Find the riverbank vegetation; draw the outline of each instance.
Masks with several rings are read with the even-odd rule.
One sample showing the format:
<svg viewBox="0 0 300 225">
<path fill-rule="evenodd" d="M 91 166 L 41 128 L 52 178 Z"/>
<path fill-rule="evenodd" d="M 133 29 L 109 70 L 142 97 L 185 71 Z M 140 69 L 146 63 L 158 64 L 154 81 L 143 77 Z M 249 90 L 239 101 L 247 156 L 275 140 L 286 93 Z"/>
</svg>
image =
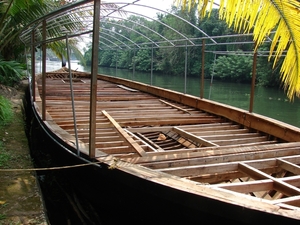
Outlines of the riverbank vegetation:
<svg viewBox="0 0 300 225">
<path fill-rule="evenodd" d="M 0 80 L 0 84 L 7 85 L 12 87 L 19 82 L 25 77 L 26 61 L 30 60 L 25 53 L 26 47 L 21 41 L 19 36 L 24 28 L 37 19 L 47 14 L 47 13 L 72 2 L 75 0 L 53 1 L 55 0 L 23 0 L 21 1 L 0 1 Z M 55 27 L 47 31 L 49 33 L 62 33 L 62 31 L 67 31 L 75 27 L 79 29 L 83 26 L 79 15 L 76 20 L 70 16 L 67 21 L 59 27 Z M 60 60 L 67 55 L 66 50 L 66 45 L 65 41 L 57 41 L 54 43 L 48 44 L 47 48 L 51 49 Z M 74 38 L 68 43 L 73 54 L 80 60 L 83 56 L 77 47 L 78 39 Z M 36 46 L 36 50 L 40 48 L 40 46 Z"/>
<path fill-rule="evenodd" d="M 239 46 L 230 44 L 217 46 L 210 45 L 205 47 L 205 78 L 209 79 L 212 75 L 216 79 L 231 82 L 250 83 L 252 75 L 253 54 L 254 45 L 249 43 L 253 39 L 250 37 L 241 37 L 237 36 L 234 40 L 240 42 Z M 120 68 L 147 72 L 151 71 L 152 52 L 151 48 L 145 49 L 141 48 L 139 49 L 122 51 L 110 50 L 103 50 L 99 52 L 99 66 L 107 67 Z M 214 9 L 209 17 L 205 17 L 201 19 L 197 16 L 196 8 L 192 8 L 191 11 L 183 11 L 179 8 L 173 7 L 171 13 L 182 17 L 205 32 L 207 34 L 211 36 L 220 36 L 238 34 L 232 29 L 228 28 L 226 22 L 219 19 L 218 9 Z M 153 48 L 153 71 L 165 74 L 185 74 L 185 47 L 175 48 Z M 184 23 L 180 23 L 174 16 L 167 14 L 159 14 L 157 17 L 158 23 L 156 20 L 150 21 L 138 16 L 130 16 L 127 21 L 123 21 L 130 27 L 130 23 L 135 22 L 149 27 L 167 38 L 171 40 L 176 39 L 166 26 L 161 26 L 161 22 L 173 27 L 176 22 L 176 27 L 178 31 L 190 37 L 200 37 L 204 35 L 194 28 L 188 28 Z M 256 84 L 264 86 L 279 86 L 280 82 L 279 70 L 272 68 L 273 62 L 269 61 L 266 55 L 258 58 Z M 197 76 L 201 73 L 202 47 L 188 47 L 187 72 L 189 76 Z M 124 25 L 117 27 L 118 21 L 111 21 L 102 25 L 105 30 L 111 30 L 118 29 L 125 37 L 129 31 L 124 28 Z M 91 46 L 86 49 L 84 57 L 88 65 L 91 63 L 91 53 L 92 51 Z M 138 33 L 132 32 L 129 36 L 133 42 L 138 43 L 141 37 Z M 149 31 L 143 29 L 142 33 L 146 36 L 154 35 Z M 263 45 L 258 49 L 262 51 L 267 50 L 269 46 Z M 224 37 L 224 42 L 229 41 Z M 216 55 L 214 52 L 220 52 Z"/>
</svg>

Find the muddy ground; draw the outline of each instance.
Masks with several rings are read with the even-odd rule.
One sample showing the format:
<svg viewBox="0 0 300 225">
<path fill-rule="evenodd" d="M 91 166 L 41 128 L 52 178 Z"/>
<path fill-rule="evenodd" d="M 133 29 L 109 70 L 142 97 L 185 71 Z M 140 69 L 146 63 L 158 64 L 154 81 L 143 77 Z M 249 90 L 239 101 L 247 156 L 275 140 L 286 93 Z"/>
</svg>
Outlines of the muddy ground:
<svg viewBox="0 0 300 225">
<path fill-rule="evenodd" d="M 33 168 L 33 163 L 30 156 L 29 147 L 25 130 L 24 106 L 23 101 L 27 85 L 25 81 L 16 88 L 7 87 L 0 84 L 0 94 L 11 100 L 14 114 L 12 123 L 0 129 L 0 140 L 2 141 L 2 145 L 0 145 L 0 152 L 4 151 L 9 155 L 9 159 L 0 169 L 0 225 L 15 225 L 19 224 L 42 225 L 47 225 L 42 199 L 35 175 L 35 171 L 9 171 L 6 169 L 24 169 Z"/>
</svg>

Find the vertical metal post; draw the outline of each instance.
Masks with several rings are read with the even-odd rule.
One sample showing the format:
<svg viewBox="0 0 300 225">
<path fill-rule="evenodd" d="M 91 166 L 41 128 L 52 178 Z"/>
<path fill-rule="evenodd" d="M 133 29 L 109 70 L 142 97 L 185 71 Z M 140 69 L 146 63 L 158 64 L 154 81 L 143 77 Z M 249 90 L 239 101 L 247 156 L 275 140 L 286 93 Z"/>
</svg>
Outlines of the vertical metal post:
<svg viewBox="0 0 300 225">
<path fill-rule="evenodd" d="M 153 85 L 153 61 L 154 55 L 153 57 L 154 54 L 153 45 L 152 43 L 151 54 L 151 80 L 150 84 Z"/>
<path fill-rule="evenodd" d="M 101 0 L 94 0 L 94 8 L 93 29 L 92 54 L 91 82 L 90 99 L 90 121 L 89 128 L 90 126 L 89 133 L 90 137 L 89 142 L 89 156 L 92 158 L 96 157 L 95 156 L 95 150 L 96 128 L 96 121 L 97 99 L 97 86 L 98 64 L 98 57 L 99 41 L 100 19 L 100 10 Z"/>
<path fill-rule="evenodd" d="M 134 80 L 135 74 L 135 57 L 136 51 L 134 47 L 134 51 L 133 64 L 133 76 L 132 80 Z"/>
<path fill-rule="evenodd" d="M 72 106 L 73 116 L 74 128 L 76 143 L 77 154 L 79 157 L 80 153 L 78 139 L 77 125 L 76 120 L 76 114 L 75 110 L 74 95 L 73 86 L 72 73 L 71 69 L 70 54 L 69 44 L 68 33 L 66 36 L 67 57 L 69 68 L 69 76 L 70 82 L 71 98 Z"/>
<path fill-rule="evenodd" d="M 117 72 L 118 66 L 117 68 L 118 58 L 118 50 L 116 50 L 116 70 L 115 75 L 117 78 Z"/>
<path fill-rule="evenodd" d="M 186 41 L 185 52 L 185 74 L 184 89 L 184 94 L 186 94 L 187 79 L 187 52 L 188 54 L 187 47 L 187 43 Z"/>
<path fill-rule="evenodd" d="M 215 52 L 214 57 L 213 72 L 212 72 L 210 85 L 209 96 L 209 100 L 211 96 L 211 93 L 213 81 L 215 68 L 216 54 Z"/>
<path fill-rule="evenodd" d="M 34 45 L 35 41 L 35 32 L 36 31 L 32 30 L 31 39 L 31 83 L 32 87 L 31 85 L 32 91 L 33 101 L 34 103 L 36 99 L 35 86 L 35 43 Z"/>
<path fill-rule="evenodd" d="M 256 44 L 255 42 L 255 46 L 253 58 L 252 77 L 251 91 L 250 95 L 250 99 L 249 112 L 252 113 L 253 111 L 254 98 L 255 86 L 256 74 L 257 58 L 257 51 Z"/>
<path fill-rule="evenodd" d="M 42 49 L 42 120 L 46 120 L 46 41 L 46 20 L 43 20 L 43 25 L 42 34 L 43 38 Z"/>
<path fill-rule="evenodd" d="M 200 98 L 203 98 L 204 94 L 204 71 L 205 57 L 204 59 L 205 55 L 205 41 L 203 38 L 202 43 L 202 66 L 201 64 L 202 70 L 201 83 Z"/>
</svg>

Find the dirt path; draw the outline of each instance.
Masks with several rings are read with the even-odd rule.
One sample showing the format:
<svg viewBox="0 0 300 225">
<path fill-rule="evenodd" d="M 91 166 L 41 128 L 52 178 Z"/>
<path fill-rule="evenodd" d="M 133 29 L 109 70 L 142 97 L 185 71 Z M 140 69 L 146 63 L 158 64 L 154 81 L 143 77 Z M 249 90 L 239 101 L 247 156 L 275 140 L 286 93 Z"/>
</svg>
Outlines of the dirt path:
<svg viewBox="0 0 300 225">
<path fill-rule="evenodd" d="M 0 225 L 15 225 L 20 224 L 41 225 L 45 225 L 47 224 L 42 200 L 34 172 L 8 172 L 3 169 L 11 169 L 34 168 L 31 160 L 27 138 L 25 132 L 25 126 L 23 110 L 23 99 L 25 92 L 26 84 L 23 84 L 17 89 L 0 86 L 0 94 L 11 100 L 14 112 L 14 118 L 12 124 L 0 129 L 0 138 L 3 144 L 0 148 L 1 151 L 6 151 L 9 156 L 9 161 L 2 167 L 0 167 Z"/>
</svg>

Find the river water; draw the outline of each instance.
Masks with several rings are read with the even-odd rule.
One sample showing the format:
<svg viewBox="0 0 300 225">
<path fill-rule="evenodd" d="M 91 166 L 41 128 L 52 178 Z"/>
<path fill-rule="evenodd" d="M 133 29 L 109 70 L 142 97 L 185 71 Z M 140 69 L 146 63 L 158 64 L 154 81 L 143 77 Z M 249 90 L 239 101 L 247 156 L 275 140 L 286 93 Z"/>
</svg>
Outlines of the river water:
<svg viewBox="0 0 300 225">
<path fill-rule="evenodd" d="M 293 102 L 289 101 L 284 90 L 280 87 L 276 88 L 256 87 L 255 92 L 253 112 L 273 118 L 295 126 L 300 127 L 300 99 L 296 98 Z M 107 68 L 99 67 L 99 73 L 130 79 L 150 84 L 152 79 L 152 85 L 153 85 L 178 91 L 196 96 L 200 96 L 200 77 L 187 77 L 186 82 L 184 75 L 175 75 L 153 74 L 151 80 L 151 73 L 143 73 L 135 71 L 125 70 L 114 68 Z M 233 106 L 247 110 L 249 110 L 251 86 L 250 84 L 228 83 L 207 79 L 204 84 L 204 98 L 227 104 Z M 71 69 L 90 72 L 90 67 L 84 67 L 74 60 L 71 64 Z M 49 61 L 47 64 L 47 70 L 53 70 L 61 67 L 61 63 Z"/>
</svg>

